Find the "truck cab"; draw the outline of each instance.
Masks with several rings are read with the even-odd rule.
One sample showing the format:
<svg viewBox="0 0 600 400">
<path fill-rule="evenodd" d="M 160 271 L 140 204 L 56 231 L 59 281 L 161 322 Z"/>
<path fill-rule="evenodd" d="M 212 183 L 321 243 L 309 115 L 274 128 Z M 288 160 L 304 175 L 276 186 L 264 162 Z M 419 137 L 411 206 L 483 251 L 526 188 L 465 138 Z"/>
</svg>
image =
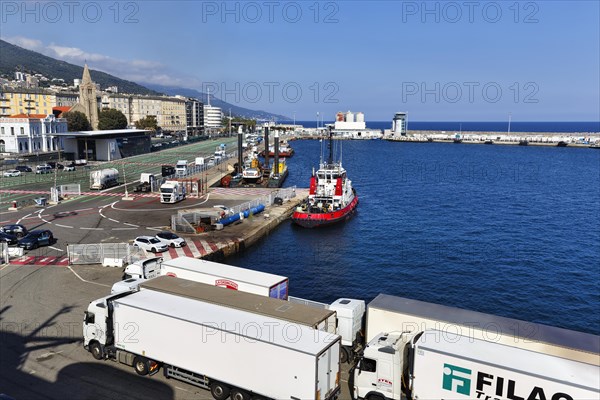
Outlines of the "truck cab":
<svg viewBox="0 0 600 400">
<path fill-rule="evenodd" d="M 187 173 L 187 167 L 188 163 L 187 160 L 178 160 L 175 168 L 175 172 L 177 176 L 185 176 Z"/>
<path fill-rule="evenodd" d="M 404 334 L 395 334 L 381 333 L 374 338 L 367 344 L 354 372 L 354 397 L 360 399 L 382 399 L 401 400 L 402 392 L 402 380 L 404 365 L 404 353 L 407 343 L 410 339 Z"/>
<path fill-rule="evenodd" d="M 149 279 L 154 278 L 160 275 L 161 265 L 163 260 L 161 257 L 154 257 L 134 262 L 125 268 L 122 280 L 127 280 L 132 278 L 139 279 Z"/>
</svg>

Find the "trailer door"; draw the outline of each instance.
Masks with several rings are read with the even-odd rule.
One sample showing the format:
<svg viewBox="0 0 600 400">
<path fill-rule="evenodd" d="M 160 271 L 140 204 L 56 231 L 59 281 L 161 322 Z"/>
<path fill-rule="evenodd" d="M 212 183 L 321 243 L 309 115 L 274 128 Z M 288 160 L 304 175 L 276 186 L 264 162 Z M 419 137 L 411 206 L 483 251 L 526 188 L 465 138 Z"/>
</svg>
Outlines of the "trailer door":
<svg viewBox="0 0 600 400">
<path fill-rule="evenodd" d="M 337 341 L 321 354 L 318 356 L 317 375 L 317 388 L 318 394 L 316 394 L 316 399 L 327 399 L 339 383 L 340 359 L 339 349 L 340 347 L 339 341 Z"/>
</svg>

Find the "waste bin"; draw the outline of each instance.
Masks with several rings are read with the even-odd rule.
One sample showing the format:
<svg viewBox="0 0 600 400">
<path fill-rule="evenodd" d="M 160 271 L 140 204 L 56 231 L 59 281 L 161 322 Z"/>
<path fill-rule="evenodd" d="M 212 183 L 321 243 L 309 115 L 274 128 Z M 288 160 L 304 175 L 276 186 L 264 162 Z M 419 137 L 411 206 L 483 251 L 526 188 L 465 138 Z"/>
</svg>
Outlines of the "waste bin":
<svg viewBox="0 0 600 400">
<path fill-rule="evenodd" d="M 35 198 L 34 200 L 36 204 L 36 207 L 45 207 L 47 204 L 47 199 L 44 197 L 38 197 L 40 198 Z"/>
</svg>

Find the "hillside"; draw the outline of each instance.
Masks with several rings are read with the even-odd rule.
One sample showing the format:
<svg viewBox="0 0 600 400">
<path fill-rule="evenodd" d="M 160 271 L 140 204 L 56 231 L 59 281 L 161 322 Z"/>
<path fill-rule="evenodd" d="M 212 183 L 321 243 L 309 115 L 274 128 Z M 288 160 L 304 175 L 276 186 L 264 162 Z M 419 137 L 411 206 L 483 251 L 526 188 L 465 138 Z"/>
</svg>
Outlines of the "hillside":
<svg viewBox="0 0 600 400">
<path fill-rule="evenodd" d="M 39 73 L 50 79 L 54 78 L 61 79 L 71 85 L 74 79 L 82 78 L 83 67 L 49 57 L 37 52 L 27 50 L 0 39 L 0 75 L 12 79 L 17 67 L 22 67 L 26 73 Z M 112 86 L 117 86 L 120 93 L 151 95 L 167 94 L 172 96 L 177 95 L 196 98 L 205 103 L 207 98 L 206 94 L 193 89 L 147 84 L 143 86 L 134 82 L 128 81 L 103 72 L 90 69 L 91 78 L 94 82 L 99 84 L 102 89 Z M 211 104 L 222 108 L 223 112 L 228 113 L 230 108 L 233 116 L 248 118 L 268 120 L 274 119 L 279 120 L 289 120 L 289 118 L 264 111 L 256 111 L 241 107 L 222 101 L 217 98 L 211 97 Z"/>
<path fill-rule="evenodd" d="M 231 104 L 211 96 L 211 106 L 220 107 L 225 114 L 228 114 L 230 108 L 233 116 L 238 116 L 246 118 L 264 120 L 269 120 L 273 119 L 281 121 L 282 120 L 290 120 L 290 118 L 282 115 L 274 114 L 260 110 L 252 110 Z M 188 97 L 196 98 L 206 104 L 207 100 L 207 94 L 194 89 L 148 84 L 149 87 L 153 89 L 172 96 L 177 95 Z"/>
<path fill-rule="evenodd" d="M 4 76 L 13 78 L 16 68 L 20 66 L 28 73 L 39 73 L 49 78 L 63 79 L 67 84 L 72 84 L 74 79 L 81 79 L 83 72 L 83 67 L 72 64 L 49 57 L 33 51 L 27 50 L 4 41 L 0 39 L 0 76 Z M 156 95 L 160 93 L 133 82 L 121 79 L 106 73 L 90 69 L 91 79 L 103 89 L 109 86 L 117 86 L 120 92 L 136 94 L 152 94 Z"/>
</svg>

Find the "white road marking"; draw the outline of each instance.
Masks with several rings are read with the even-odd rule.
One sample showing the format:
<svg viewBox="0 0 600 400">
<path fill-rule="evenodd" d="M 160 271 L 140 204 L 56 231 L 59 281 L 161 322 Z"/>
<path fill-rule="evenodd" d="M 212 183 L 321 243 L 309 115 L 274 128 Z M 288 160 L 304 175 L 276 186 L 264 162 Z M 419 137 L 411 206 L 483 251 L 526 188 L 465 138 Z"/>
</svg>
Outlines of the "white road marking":
<svg viewBox="0 0 600 400">
<path fill-rule="evenodd" d="M 74 210 L 74 212 L 78 212 L 91 210 L 94 208 L 86 208 L 84 209 Z"/>
<path fill-rule="evenodd" d="M 31 215 L 33 214 L 31 213 L 29 214 L 28 214 L 16 221 L 18 222 L 15 223 L 19 224 L 23 219 L 25 219 Z"/>
<path fill-rule="evenodd" d="M 132 224 L 128 223 L 123 223 L 126 225 L 134 227 L 139 227 L 139 225 Z"/>
<path fill-rule="evenodd" d="M 134 227 L 130 228 L 113 228 L 110 230 L 134 230 L 137 228 L 133 228 Z"/>
<path fill-rule="evenodd" d="M 85 230 L 103 230 L 103 228 L 93 228 L 85 227 L 81 227 L 78 229 Z"/>
<path fill-rule="evenodd" d="M 49 248 L 57 251 L 63 252 L 65 250 L 51 246 L 49 246 Z"/>
<path fill-rule="evenodd" d="M 151 227 L 146 227 L 146 229 L 151 230 L 157 231 L 161 231 L 163 230 L 162 226 L 161 228 Z"/>
<path fill-rule="evenodd" d="M 58 227 L 69 228 L 73 228 L 73 226 L 64 225 L 60 224 L 56 224 L 54 225 Z"/>
<path fill-rule="evenodd" d="M 120 223 L 120 221 L 110 218 L 107 219 L 109 220 L 116 223 Z"/>
<path fill-rule="evenodd" d="M 103 284 L 96 282 L 89 281 L 84 279 L 73 270 L 71 266 L 67 266 L 68 269 L 79 279 L 84 282 L 93 284 L 106 287 L 110 287 L 110 285 Z"/>
</svg>

